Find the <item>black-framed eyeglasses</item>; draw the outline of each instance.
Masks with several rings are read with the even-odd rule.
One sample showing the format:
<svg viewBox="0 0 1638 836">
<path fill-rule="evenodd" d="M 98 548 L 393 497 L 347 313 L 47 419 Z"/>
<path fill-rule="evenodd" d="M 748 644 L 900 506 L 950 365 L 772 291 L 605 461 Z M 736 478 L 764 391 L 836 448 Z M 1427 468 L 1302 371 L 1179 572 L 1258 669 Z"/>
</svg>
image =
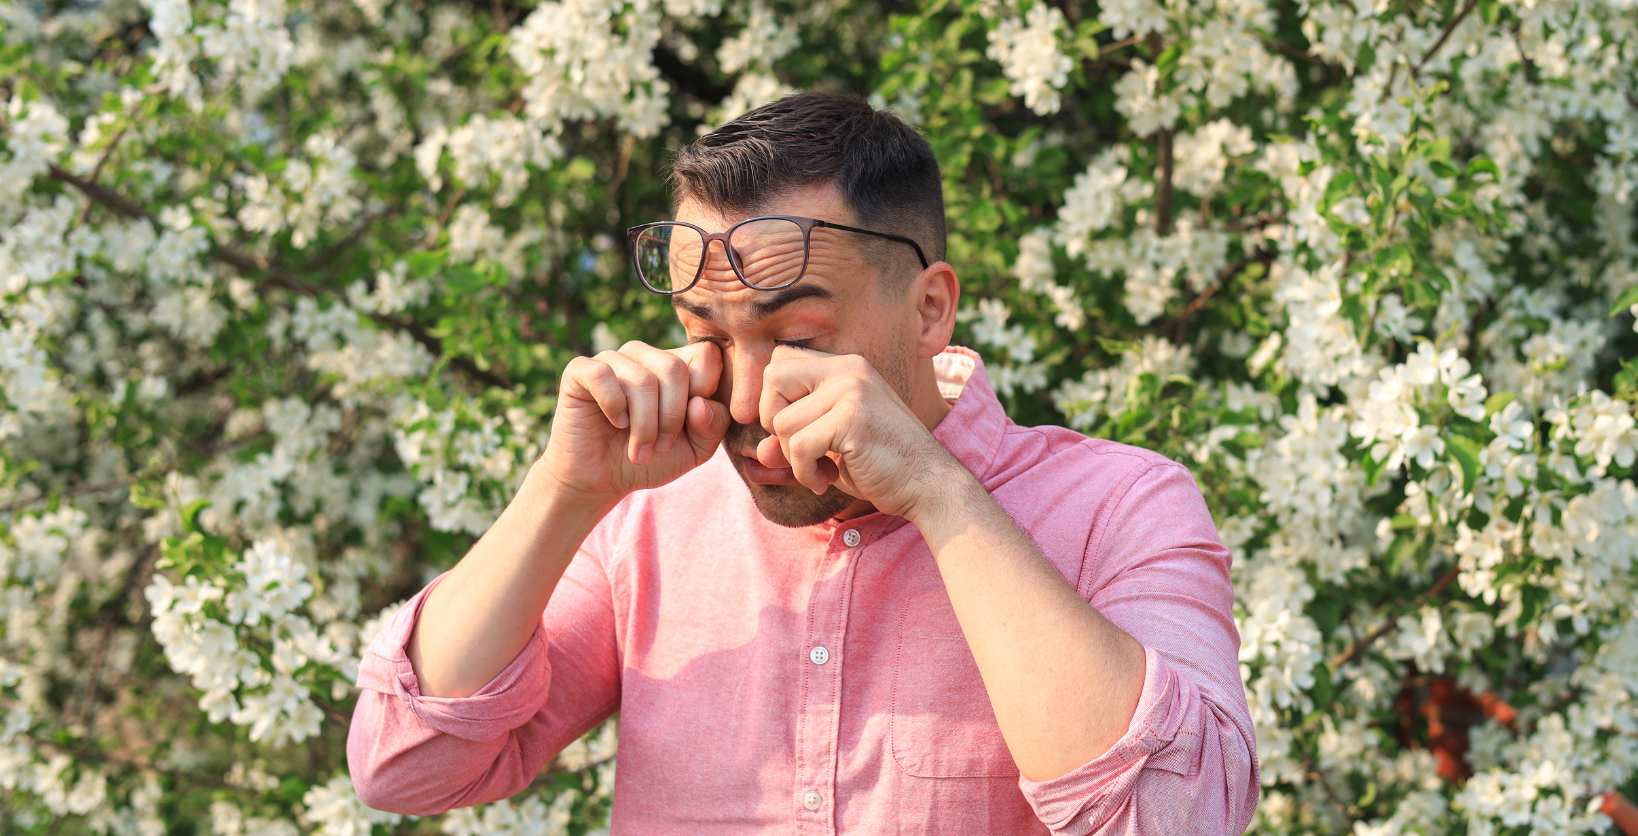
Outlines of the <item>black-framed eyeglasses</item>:
<svg viewBox="0 0 1638 836">
<path fill-rule="evenodd" d="M 859 233 L 905 243 L 913 247 L 924 269 L 930 265 L 921 247 L 912 238 L 842 225 L 812 218 L 782 215 L 768 215 L 744 219 L 720 233 L 709 233 L 694 224 L 674 221 L 647 223 L 628 229 L 633 260 L 640 280 L 652 291 L 668 295 L 683 293 L 695 285 L 702 274 L 711 241 L 721 241 L 733 272 L 746 287 L 759 290 L 776 290 L 791 286 L 804 275 L 809 261 L 812 231 L 817 228 Z"/>
</svg>

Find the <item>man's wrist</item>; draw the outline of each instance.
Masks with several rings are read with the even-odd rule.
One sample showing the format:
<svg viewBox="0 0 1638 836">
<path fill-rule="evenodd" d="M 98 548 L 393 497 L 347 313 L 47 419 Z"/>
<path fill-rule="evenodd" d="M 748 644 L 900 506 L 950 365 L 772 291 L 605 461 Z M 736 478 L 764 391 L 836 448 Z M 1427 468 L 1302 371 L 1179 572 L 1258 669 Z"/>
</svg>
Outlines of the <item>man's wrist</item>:
<svg viewBox="0 0 1638 836">
<path fill-rule="evenodd" d="M 921 531 L 930 545 L 936 540 L 941 541 L 973 522 L 975 511 L 980 511 L 985 504 L 993 504 L 993 499 L 975 475 L 952 456 L 947 456 L 946 461 L 937 466 L 927 468 L 917 478 L 923 485 L 923 494 L 906 512 L 905 517 Z"/>
<path fill-rule="evenodd" d="M 537 460 L 530 468 L 519 490 L 513 500 L 513 504 L 521 503 L 543 522 L 550 520 L 555 531 L 589 531 L 618 504 L 622 497 L 611 492 L 586 492 L 565 484 L 553 474 L 550 467 L 542 460 Z"/>
</svg>

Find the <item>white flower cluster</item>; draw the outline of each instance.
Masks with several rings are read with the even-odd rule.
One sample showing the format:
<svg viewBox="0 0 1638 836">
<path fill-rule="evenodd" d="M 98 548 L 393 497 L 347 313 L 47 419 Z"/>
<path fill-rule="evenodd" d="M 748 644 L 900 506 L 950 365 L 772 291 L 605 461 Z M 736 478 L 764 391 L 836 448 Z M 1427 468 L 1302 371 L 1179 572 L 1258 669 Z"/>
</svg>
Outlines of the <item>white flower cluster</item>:
<svg viewBox="0 0 1638 836">
<path fill-rule="evenodd" d="M 1153 374 L 1162 379 L 1173 374 L 1191 374 L 1195 360 L 1190 349 L 1150 335 L 1140 343 L 1123 352 L 1119 365 L 1087 371 L 1080 379 L 1067 381 L 1052 393 L 1054 405 L 1069 418 L 1069 426 L 1079 429 L 1089 428 L 1103 417 L 1120 415 L 1125 410 L 1129 384 L 1142 374 Z"/>
<path fill-rule="evenodd" d="M 432 526 L 439 530 L 482 534 L 499 514 L 504 498 L 508 497 L 543 444 L 531 437 L 532 427 L 520 409 L 511 414 L 506 421 L 492 417 L 472 426 L 453 410 L 434 411 L 424 402 L 415 402 L 398 418 L 394 441 L 399 458 L 415 472 L 422 486 L 417 497 Z M 483 497 L 475 488 L 481 484 L 491 487 Z"/>
<path fill-rule="evenodd" d="M 1430 468 L 1446 449 L 1437 426 L 1422 423 L 1418 407 L 1425 411 L 1438 400 L 1437 391 L 1455 414 L 1476 421 L 1484 417 L 1487 392 L 1478 374 L 1471 374 L 1471 365 L 1452 348 L 1436 350 L 1430 342 L 1422 342 L 1404 364 L 1380 371 L 1377 379 L 1369 384 L 1368 397 L 1358 406 L 1359 418 L 1349 427 L 1352 434 L 1373 443 L 1370 455 L 1390 470 L 1397 470 L 1403 461 L 1415 461 L 1422 469 Z"/>
<path fill-rule="evenodd" d="M 1013 274 L 1018 280 L 1022 290 L 1043 295 L 1051 302 L 1055 311 L 1053 322 L 1060 327 L 1073 331 L 1081 328 L 1087 316 L 1076 289 L 1056 282 L 1052 256 L 1052 233 L 1044 228 L 1031 231 L 1019 239 L 1019 255 L 1013 267 Z"/>
<path fill-rule="evenodd" d="M 453 811 L 445 817 L 441 825 L 441 831 L 449 836 L 567 836 L 570 811 L 574 796 L 566 793 L 558 795 L 549 805 L 538 796 L 532 796 L 517 804 L 505 800 L 478 807 L 468 807 Z"/>
<path fill-rule="evenodd" d="M 1059 50 L 1057 32 L 1066 26 L 1062 12 L 1045 2 L 1036 2 L 1022 18 L 1009 17 L 1000 21 L 989 33 L 988 57 L 1000 63 L 1006 77 L 1012 82 L 1011 93 L 1016 96 L 1023 96 L 1027 107 L 1039 114 L 1050 114 L 1059 111 L 1061 100 L 1059 91 L 1065 84 L 1074 62 Z"/>
<path fill-rule="evenodd" d="M 1200 228 L 1193 216 L 1187 215 L 1178 219 L 1172 234 L 1160 235 L 1147 225 L 1125 238 L 1101 238 L 1093 242 L 1086 255 L 1086 266 L 1094 272 L 1112 275 L 1125 274 L 1126 306 L 1139 325 L 1146 325 L 1158 318 L 1177 295 L 1176 278 L 1182 277 L 1186 285 L 1198 295 L 1217 282 L 1219 274 L 1227 264 L 1228 235 L 1219 231 Z"/>
<path fill-rule="evenodd" d="M 396 825 L 404 818 L 400 815 L 369 808 L 358 799 L 350 778 L 344 774 L 333 776 L 326 784 L 312 786 L 304 795 L 302 801 L 305 808 L 300 817 L 302 822 L 316 828 L 311 832 L 319 836 L 369 836 L 374 825 Z M 255 836 L 247 832 L 244 836 Z"/>
<path fill-rule="evenodd" d="M 653 65 L 651 55 L 660 35 L 660 10 L 645 0 L 628 3 L 623 0 L 553 0 L 541 4 L 512 32 L 508 52 L 529 80 L 523 90 L 524 110 L 533 128 L 543 134 L 554 134 L 564 121 L 613 117 L 623 130 L 635 136 L 652 136 L 668 122 L 666 109 L 668 86 Z"/>
<path fill-rule="evenodd" d="M 1007 325 L 1012 312 L 1001 299 L 989 298 L 980 300 L 975 309 L 967 309 L 958 313 L 958 321 L 970 322 L 974 339 L 979 343 L 1004 350 L 1010 363 L 996 364 L 992 373 L 992 384 L 1001 396 L 1011 396 L 1015 391 L 1028 392 L 1038 391 L 1046 386 L 1045 367 L 1035 361 L 1036 340 L 1027 334 L 1021 324 Z"/>
<path fill-rule="evenodd" d="M 199 704 L 213 722 L 229 721 L 248 726 L 251 741 L 268 740 L 275 746 L 301 741 L 317 733 L 324 715 L 295 677 L 310 661 L 347 671 L 356 671 L 351 635 L 343 622 L 321 635 L 307 618 L 293 611 L 313 595 L 306 565 L 296 563 L 285 548 L 272 541 L 258 541 L 233 568 L 244 578 L 243 585 L 228 589 L 220 583 L 189 574 L 180 585 L 158 573 L 144 592 L 154 616 L 153 631 L 173 669 L 191 677 L 193 686 L 203 692 Z M 271 641 L 271 674 L 259 654 L 240 645 L 239 636 L 265 621 Z M 225 609 L 225 619 L 216 615 Z"/>
</svg>

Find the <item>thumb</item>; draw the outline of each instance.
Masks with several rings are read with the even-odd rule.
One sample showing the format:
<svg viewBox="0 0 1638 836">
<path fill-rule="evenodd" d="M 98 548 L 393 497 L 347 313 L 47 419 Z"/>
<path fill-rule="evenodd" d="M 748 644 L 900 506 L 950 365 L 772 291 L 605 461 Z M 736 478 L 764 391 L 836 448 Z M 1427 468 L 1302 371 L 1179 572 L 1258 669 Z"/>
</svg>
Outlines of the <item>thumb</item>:
<svg viewBox="0 0 1638 836">
<path fill-rule="evenodd" d="M 685 424 L 688 437 L 695 451 L 697 459 L 702 461 L 712 455 L 725 436 L 729 422 L 729 415 L 727 407 L 713 400 L 695 395 L 688 404 Z"/>
</svg>

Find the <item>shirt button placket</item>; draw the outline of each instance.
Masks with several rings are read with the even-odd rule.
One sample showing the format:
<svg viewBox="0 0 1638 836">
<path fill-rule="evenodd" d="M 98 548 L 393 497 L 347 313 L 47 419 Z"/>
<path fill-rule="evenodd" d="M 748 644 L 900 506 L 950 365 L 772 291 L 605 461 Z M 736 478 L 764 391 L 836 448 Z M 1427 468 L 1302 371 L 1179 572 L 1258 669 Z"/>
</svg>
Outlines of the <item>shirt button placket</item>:
<svg viewBox="0 0 1638 836">
<path fill-rule="evenodd" d="M 811 618 L 806 639 L 804 683 L 809 702 L 803 707 L 804 715 L 801 765 L 795 790 L 798 807 L 796 834 L 835 834 L 836 758 L 842 697 L 840 653 L 846 630 L 852 576 L 856 568 L 857 551 L 865 539 L 858 528 L 847 528 L 833 534 L 831 550 L 821 565 L 820 576 L 810 601 Z M 840 570 L 826 578 L 825 565 L 833 566 L 840 561 Z"/>
</svg>

